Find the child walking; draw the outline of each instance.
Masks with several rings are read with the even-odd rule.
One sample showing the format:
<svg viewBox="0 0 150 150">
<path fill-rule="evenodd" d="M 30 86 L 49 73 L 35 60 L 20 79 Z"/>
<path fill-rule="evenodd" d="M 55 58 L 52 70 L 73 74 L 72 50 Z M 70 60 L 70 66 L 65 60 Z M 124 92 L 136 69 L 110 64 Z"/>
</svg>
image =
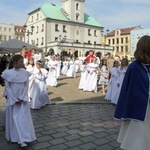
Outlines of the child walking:
<svg viewBox="0 0 150 150">
<path fill-rule="evenodd" d="M 24 69 L 22 68 L 24 67 L 23 58 L 21 55 L 14 55 L 11 62 L 13 67 L 6 70 L 2 73 L 2 77 L 4 78 L 5 82 L 5 91 L 4 95 L 7 96 L 6 108 L 5 113 L 5 131 L 6 129 L 5 136 L 7 140 L 7 141 L 16 142 L 22 147 L 26 147 L 27 146 L 26 142 L 31 142 L 37 139 L 36 138 L 36 137 L 32 119 L 30 109 L 28 102 L 28 88 L 30 73 Z"/>
<path fill-rule="evenodd" d="M 36 63 L 36 67 L 37 67 L 33 73 L 34 75 L 34 80 L 32 93 L 31 108 L 34 109 L 39 109 L 44 106 L 50 104 L 50 98 L 49 100 L 48 94 L 46 90 L 46 79 L 48 76 L 48 71 L 44 68 L 42 68 L 42 63 L 39 59 Z"/>
<path fill-rule="evenodd" d="M 150 36 L 146 35 L 142 37 L 141 37 L 137 44 L 136 50 L 134 54 L 136 60 L 132 62 L 129 66 L 125 75 L 120 94 L 118 102 L 116 108 L 114 116 L 116 120 L 122 120 L 122 124 L 121 127 L 117 141 L 121 144 L 121 148 L 127 150 L 150 150 L 150 141 L 149 143 L 150 137 Z"/>
</svg>

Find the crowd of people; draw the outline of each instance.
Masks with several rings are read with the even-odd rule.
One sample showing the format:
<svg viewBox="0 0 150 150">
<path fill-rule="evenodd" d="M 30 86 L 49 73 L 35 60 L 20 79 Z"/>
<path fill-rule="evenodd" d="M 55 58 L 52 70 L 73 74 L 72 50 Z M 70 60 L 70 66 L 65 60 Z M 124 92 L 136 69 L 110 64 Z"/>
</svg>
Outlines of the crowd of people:
<svg viewBox="0 0 150 150">
<path fill-rule="evenodd" d="M 101 88 L 101 92 L 106 97 L 103 99 L 107 100 L 116 105 L 115 118 L 120 119 L 129 120 L 123 122 L 119 135 L 118 141 L 122 143 L 121 147 L 133 150 L 141 150 L 136 145 L 136 149 L 127 138 L 130 136 L 134 138 L 132 139 L 139 137 L 135 133 L 131 135 L 132 130 L 136 131 L 142 129 L 140 133 L 144 137 L 145 130 L 150 131 L 148 125 L 150 125 L 149 112 L 149 73 L 150 69 L 149 60 L 150 58 L 148 50 L 150 49 L 150 36 L 144 36 L 139 40 L 135 54 L 136 60 L 129 65 L 128 58 L 117 59 L 111 53 L 108 57 L 99 58 L 92 49 L 89 51 L 88 55 L 81 59 L 78 58 L 65 56 L 63 60 L 58 56 L 52 54 L 46 62 L 41 53 L 34 49 L 29 51 L 26 46 L 22 46 L 22 51 L 18 54 L 13 56 L 8 59 L 9 62 L 2 71 L 1 76 L 4 80 L 3 86 L 5 86 L 3 95 L 7 99 L 5 113 L 4 117 L 5 123 L 6 137 L 7 141 L 16 142 L 22 147 L 27 146 L 26 142 L 31 142 L 37 139 L 36 138 L 32 119 L 30 109 L 39 109 L 52 103 L 47 92 L 47 86 L 56 87 L 61 75 L 74 79 L 77 72 L 81 73 L 79 84 L 77 88 L 84 91 L 97 93 L 99 84 Z M 150 149 L 150 147 L 145 141 L 138 138 L 137 141 L 144 143 L 146 148 L 144 150 Z M 148 132 L 145 137 L 149 137 L 150 133 Z M 137 113 L 139 108 L 141 114 Z M 135 107 L 134 106 L 135 100 L 137 103 Z M 134 124 L 136 128 L 134 129 L 132 124 Z M 133 90 L 135 88 L 136 96 Z M 127 134 L 125 136 L 125 132 L 130 132 Z M 139 105 L 142 103 L 143 108 Z M 141 77 L 142 81 L 139 81 Z"/>
</svg>

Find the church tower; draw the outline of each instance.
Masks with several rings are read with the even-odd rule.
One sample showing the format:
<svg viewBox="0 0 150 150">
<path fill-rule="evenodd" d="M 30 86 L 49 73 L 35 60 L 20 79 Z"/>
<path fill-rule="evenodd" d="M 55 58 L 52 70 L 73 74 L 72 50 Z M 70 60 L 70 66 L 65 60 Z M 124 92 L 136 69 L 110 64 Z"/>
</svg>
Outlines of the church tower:
<svg viewBox="0 0 150 150">
<path fill-rule="evenodd" d="M 84 4 L 85 0 L 62 0 L 62 11 L 66 17 L 72 21 L 79 22 L 85 23 L 84 22 Z"/>
</svg>

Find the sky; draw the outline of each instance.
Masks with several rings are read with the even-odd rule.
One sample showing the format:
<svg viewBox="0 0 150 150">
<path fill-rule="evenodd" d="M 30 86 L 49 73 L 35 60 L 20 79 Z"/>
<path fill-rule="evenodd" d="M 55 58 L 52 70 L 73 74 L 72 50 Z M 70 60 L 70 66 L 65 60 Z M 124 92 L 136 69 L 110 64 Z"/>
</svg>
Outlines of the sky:
<svg viewBox="0 0 150 150">
<path fill-rule="evenodd" d="M 140 25 L 143 28 L 150 28 L 150 0 L 85 0 L 85 13 L 93 17 L 103 26 L 105 30 L 109 29 L 110 31 L 115 29 L 122 28 L 126 28 Z M 29 13 L 40 6 L 45 2 L 48 2 L 56 4 L 61 5 L 61 0 L 0 0 L 0 23 L 12 24 L 10 23 L 12 23 L 16 25 L 24 25 L 27 19 Z"/>
</svg>

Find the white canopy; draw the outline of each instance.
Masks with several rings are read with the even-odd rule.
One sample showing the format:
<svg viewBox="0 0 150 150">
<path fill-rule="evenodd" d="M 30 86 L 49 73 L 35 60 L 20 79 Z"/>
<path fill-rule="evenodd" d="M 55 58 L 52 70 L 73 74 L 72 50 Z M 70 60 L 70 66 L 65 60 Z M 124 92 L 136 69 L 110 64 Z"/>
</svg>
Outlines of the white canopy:
<svg viewBox="0 0 150 150">
<path fill-rule="evenodd" d="M 29 49 L 33 49 L 33 48 L 37 50 L 41 51 L 43 50 L 37 47 L 24 42 L 16 39 L 11 39 L 13 40 L 9 40 L 5 42 L 0 44 L 0 53 L 16 53 L 21 51 L 22 46 L 24 46 L 24 45 Z"/>
</svg>

